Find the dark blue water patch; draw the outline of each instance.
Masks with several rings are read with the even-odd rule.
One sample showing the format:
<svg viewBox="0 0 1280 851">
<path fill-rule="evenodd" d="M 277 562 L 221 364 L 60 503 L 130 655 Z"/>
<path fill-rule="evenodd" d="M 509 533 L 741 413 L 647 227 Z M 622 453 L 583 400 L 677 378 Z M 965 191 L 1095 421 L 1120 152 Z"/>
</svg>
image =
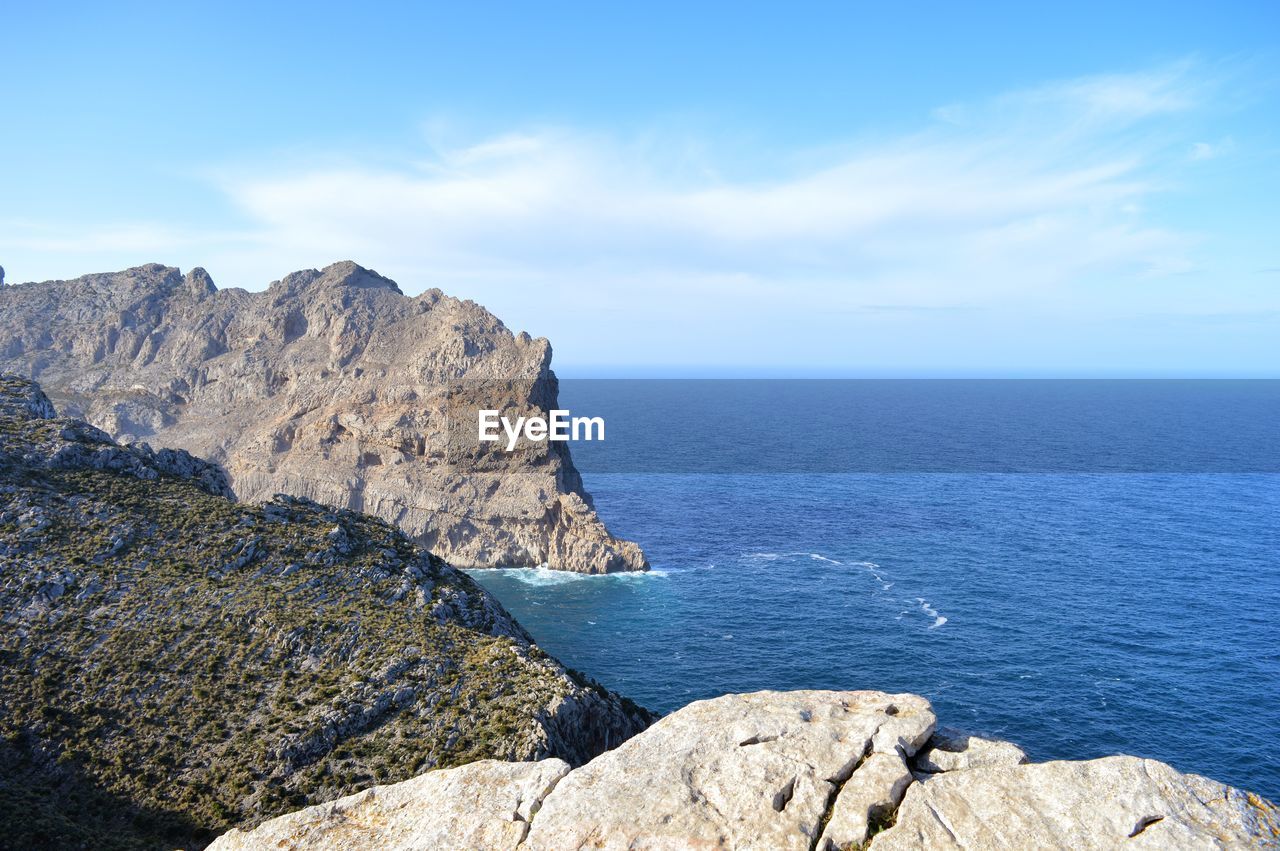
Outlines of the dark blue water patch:
<svg viewBox="0 0 1280 851">
<path fill-rule="evenodd" d="M 604 442 L 574 442 L 573 455 L 580 470 L 590 473 L 943 472 L 1280 472 L 1280 380 L 1003 380 L 573 379 L 560 382 L 560 404 L 577 414 L 603 417 L 608 425 Z"/>
<path fill-rule="evenodd" d="M 667 712 L 701 697 L 767 688 L 864 688 L 921 693 L 932 700 L 942 722 L 1014 740 L 1039 760 L 1133 752 L 1280 799 L 1280 767 L 1266 759 L 1264 743 L 1280 733 L 1280 639 L 1274 616 L 1280 597 L 1280 475 L 907 474 L 771 475 L 593 474 L 585 479 L 613 532 L 642 543 L 656 570 L 650 575 L 584 577 L 547 571 L 478 571 L 473 574 L 500 598 L 549 652 L 648 706 Z"/>
</svg>

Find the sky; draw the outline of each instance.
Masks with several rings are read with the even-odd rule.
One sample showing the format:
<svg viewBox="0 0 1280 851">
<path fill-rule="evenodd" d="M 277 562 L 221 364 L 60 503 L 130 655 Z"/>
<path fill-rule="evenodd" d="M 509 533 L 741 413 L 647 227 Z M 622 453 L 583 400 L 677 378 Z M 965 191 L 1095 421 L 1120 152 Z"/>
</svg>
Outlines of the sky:
<svg viewBox="0 0 1280 851">
<path fill-rule="evenodd" d="M 485 305 L 510 327 L 551 339 L 560 375 L 1135 376 L 1280 376 L 1280 3 L 1244 3 L 434 4 L 9 4 L 0 15 L 0 257 L 8 283 L 65 278 L 154 262 L 207 269 L 219 286 L 259 290 L 288 273 L 348 258 L 395 279 L 409 295 L 434 286 Z"/>
</svg>

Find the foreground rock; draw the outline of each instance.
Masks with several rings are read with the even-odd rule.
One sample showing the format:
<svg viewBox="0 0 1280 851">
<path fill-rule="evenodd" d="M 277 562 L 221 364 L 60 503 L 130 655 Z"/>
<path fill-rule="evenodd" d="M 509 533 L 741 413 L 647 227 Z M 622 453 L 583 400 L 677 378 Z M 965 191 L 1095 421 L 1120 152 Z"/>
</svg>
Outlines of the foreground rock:
<svg viewBox="0 0 1280 851">
<path fill-rule="evenodd" d="M 217 289 L 203 269 L 188 272 L 156 265 L 76 279 L 0 288 L 0 370 L 38 379 L 62 413 L 84 418 L 121 442 L 140 440 L 185 450 L 223 466 L 241 501 L 261 502 L 281 493 L 373 514 L 397 526 L 416 541 L 460 567 L 535 566 L 598 573 L 647 567 L 637 545 L 611 537 L 597 516 L 564 443 L 523 444 L 512 454 L 476 440 L 478 407 L 502 409 L 512 416 L 556 407 L 557 388 L 548 340 L 513 334 L 481 306 L 430 290 L 412 299 L 402 295 L 395 282 L 348 262 L 290 274 L 261 293 Z"/>
<path fill-rule="evenodd" d="M 920 697 L 869 692 L 764 692 L 695 703 L 655 724 L 646 736 L 637 738 L 568 775 L 544 804 L 526 843 L 530 849 L 655 847 L 674 842 L 729 848 L 809 849 L 820 834 L 842 787 L 856 786 L 856 811 L 840 821 L 839 836 L 855 843 L 877 807 L 897 804 L 884 783 L 861 784 L 864 770 L 882 779 L 881 758 L 908 774 L 905 760 L 927 740 L 935 721 L 927 702 Z"/>
<path fill-rule="evenodd" d="M 927 746 L 917 754 L 913 764 L 916 774 L 924 779 L 929 775 L 986 766 L 1020 765 L 1029 762 L 1024 750 L 1012 743 L 973 735 L 950 728 L 940 728 L 934 732 Z"/>
<path fill-rule="evenodd" d="M 428 774 L 412 781 L 272 820 L 251 831 L 232 831 L 211 846 L 222 851 L 279 851 L 283 849 L 655 849 L 808 849 L 1239 848 L 1277 845 L 1276 808 L 1260 798 L 1146 759 L 1115 757 L 1084 762 L 1024 763 L 1025 755 L 1011 745 L 951 731 L 931 740 L 935 717 L 924 698 L 874 692 L 762 692 L 693 703 L 667 717 L 619 747 L 572 771 L 555 761 L 511 766 L 499 773 L 490 762 Z M 919 762 L 926 752 L 955 765 L 922 773 Z"/>
<path fill-rule="evenodd" d="M 0 375 L 0 826 L 0 846 L 20 848 L 198 847 L 233 825 L 254 822 L 377 784 L 406 780 L 423 771 L 485 759 L 585 761 L 647 726 L 652 715 L 565 668 L 542 652 L 496 600 L 468 578 L 377 519 L 289 497 L 252 507 L 228 500 L 223 471 L 183 452 L 117 445 L 92 425 L 56 417 L 47 399 L 27 380 Z"/>
<path fill-rule="evenodd" d="M 296 847 L 321 851 L 368 847 L 386 851 L 420 851 L 424 849 L 451 849 L 515 848 L 524 840 L 534 814 L 543 799 L 570 770 L 568 763 L 553 759 L 530 763 L 479 762 L 457 768 L 431 772 L 398 784 L 376 787 L 354 795 L 278 818 L 252 833 L 235 830 L 219 838 L 211 848 L 233 851 L 261 848 L 269 841 L 272 847 Z"/>
<path fill-rule="evenodd" d="M 1081 762 L 1062 761 L 1026 765 L 981 767 L 945 774 L 911 786 L 899 808 L 894 826 L 875 838 L 871 846 L 879 851 L 898 849 L 959 849 L 1017 847 L 1048 849 L 1101 849 L 1127 848 L 1178 849 L 1245 848 L 1280 845 L 1280 821 L 1275 807 L 1256 796 L 1195 775 L 1183 775 L 1164 763 L 1127 756 L 1117 756 Z"/>
</svg>

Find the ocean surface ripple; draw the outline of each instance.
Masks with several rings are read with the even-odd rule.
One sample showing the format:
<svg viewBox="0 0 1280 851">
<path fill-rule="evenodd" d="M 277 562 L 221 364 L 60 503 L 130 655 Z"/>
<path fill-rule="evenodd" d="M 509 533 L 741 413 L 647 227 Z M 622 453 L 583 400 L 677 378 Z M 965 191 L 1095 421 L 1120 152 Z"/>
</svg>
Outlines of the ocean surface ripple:
<svg viewBox="0 0 1280 851">
<path fill-rule="evenodd" d="M 1280 733 L 1280 638 L 1274 615 L 1280 596 L 1280 476 L 1273 474 L 715 474 L 596 473 L 585 479 L 612 531 L 642 543 L 656 569 L 651 575 L 584 577 L 543 570 L 473 571 L 527 627 L 546 650 L 641 703 L 662 711 L 721 693 L 763 689 L 862 688 L 920 693 L 932 700 L 943 723 L 1016 741 L 1036 759 L 1093 757 L 1122 752 L 1151 757 L 1280 799 L 1280 769 L 1257 744 Z"/>
</svg>

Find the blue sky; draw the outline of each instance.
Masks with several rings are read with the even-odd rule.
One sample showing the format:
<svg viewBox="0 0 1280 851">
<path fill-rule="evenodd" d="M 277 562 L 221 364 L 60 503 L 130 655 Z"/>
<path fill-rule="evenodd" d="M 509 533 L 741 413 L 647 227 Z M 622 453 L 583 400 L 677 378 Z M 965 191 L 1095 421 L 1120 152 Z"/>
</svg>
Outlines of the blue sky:
<svg viewBox="0 0 1280 851">
<path fill-rule="evenodd" d="M 551 337 L 562 374 L 1115 375 L 1280 375 L 1280 5 L 1273 3 L 988 4 L 980 10 L 949 4 L 498 4 L 333 6 L 321 3 L 260 8 L 237 4 L 8 7 L 0 18 L 0 258 L 10 282 L 66 277 L 155 261 L 208 268 L 219 285 L 259 289 L 290 271 L 350 258 L 397 279 L 410 294 L 434 285 L 485 304 L 512 327 Z"/>
</svg>

